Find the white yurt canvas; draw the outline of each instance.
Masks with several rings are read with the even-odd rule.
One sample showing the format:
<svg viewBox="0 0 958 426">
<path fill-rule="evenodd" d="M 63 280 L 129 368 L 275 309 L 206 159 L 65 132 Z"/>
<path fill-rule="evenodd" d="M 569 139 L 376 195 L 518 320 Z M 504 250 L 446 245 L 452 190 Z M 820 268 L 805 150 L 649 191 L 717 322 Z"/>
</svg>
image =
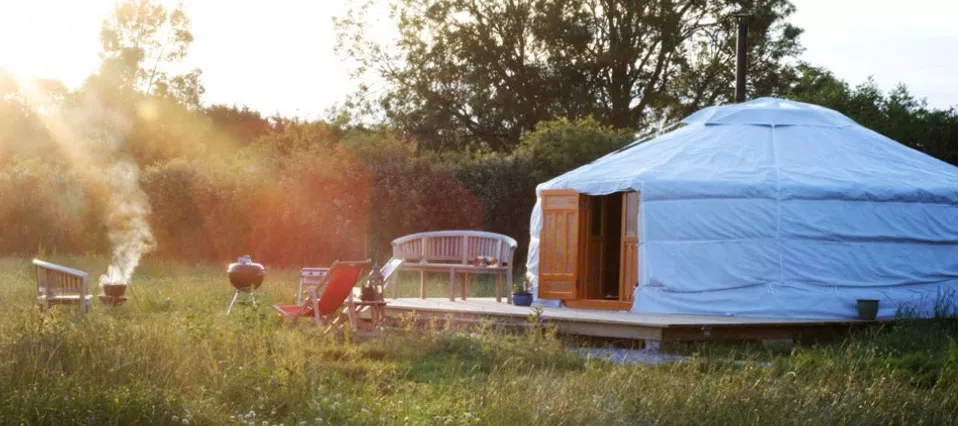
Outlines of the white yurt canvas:
<svg viewBox="0 0 958 426">
<path fill-rule="evenodd" d="M 740 104 L 706 108 L 682 120 L 684 126 L 649 141 L 632 145 L 537 186 L 538 201 L 532 214 L 528 269 L 533 286 L 537 286 L 543 190 L 566 189 L 593 196 L 626 191 L 638 191 L 638 279 L 631 308 L 633 312 L 834 319 L 856 317 L 856 299 L 880 299 L 879 318 L 893 318 L 901 307 L 928 314 L 934 303 L 958 290 L 958 168 L 907 147 L 862 126 L 838 112 L 818 106 L 772 98 L 763 98 Z"/>
</svg>

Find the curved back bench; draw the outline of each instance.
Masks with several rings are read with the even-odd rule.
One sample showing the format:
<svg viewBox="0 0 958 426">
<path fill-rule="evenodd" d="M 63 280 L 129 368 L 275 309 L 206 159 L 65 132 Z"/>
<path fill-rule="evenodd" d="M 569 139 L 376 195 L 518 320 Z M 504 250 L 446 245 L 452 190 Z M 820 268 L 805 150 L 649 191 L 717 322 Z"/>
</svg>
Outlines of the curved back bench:
<svg viewBox="0 0 958 426">
<path fill-rule="evenodd" d="M 517 244 L 516 240 L 505 235 L 483 231 L 451 230 L 418 233 L 405 236 L 392 241 L 393 257 L 406 259 L 399 271 L 420 271 L 420 297 L 426 299 L 425 272 L 445 272 L 449 274 L 450 300 L 454 300 L 455 292 L 455 278 L 457 274 L 463 274 L 461 297 L 465 301 L 470 274 L 496 274 L 496 301 L 501 301 L 503 275 L 507 283 L 507 299 L 511 303 L 513 272 L 513 259 Z M 392 297 L 396 298 L 397 285 L 392 285 Z"/>
</svg>

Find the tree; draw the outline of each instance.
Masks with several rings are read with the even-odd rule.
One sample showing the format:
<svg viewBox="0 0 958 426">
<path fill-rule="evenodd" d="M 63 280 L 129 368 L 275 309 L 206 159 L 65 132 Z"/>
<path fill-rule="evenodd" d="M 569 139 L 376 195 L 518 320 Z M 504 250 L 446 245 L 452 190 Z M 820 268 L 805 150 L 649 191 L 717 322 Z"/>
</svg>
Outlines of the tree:
<svg viewBox="0 0 958 426">
<path fill-rule="evenodd" d="M 519 145 L 514 152 L 513 156 L 524 161 L 528 166 L 531 177 L 538 183 L 544 182 L 566 172 L 591 162 L 625 145 L 636 138 L 632 132 L 602 125 L 591 116 L 574 122 L 563 118 L 539 123 L 534 131 L 523 135 Z"/>
<path fill-rule="evenodd" d="M 958 112 L 953 108 L 945 110 L 929 109 L 925 100 L 915 98 L 904 84 L 900 84 L 886 94 L 871 79 L 853 88 L 823 68 L 802 63 L 796 67 L 797 76 L 785 95 L 789 98 L 824 106 L 843 113 L 862 125 L 885 135 L 890 138 L 952 164 L 958 163 Z"/>
<path fill-rule="evenodd" d="M 203 109 L 204 115 L 211 119 L 214 126 L 219 129 L 225 132 L 242 146 L 248 145 L 260 137 L 265 135 L 271 131 L 270 123 L 260 113 L 245 106 L 241 108 L 235 106 L 215 105 Z"/>
<path fill-rule="evenodd" d="M 60 81 L 45 79 L 18 79 L 0 67 L 0 166 L 5 165 L 7 161 L 16 156 L 33 157 L 56 149 L 56 145 L 47 131 L 43 121 L 44 116 L 58 112 L 69 90 Z"/>
<path fill-rule="evenodd" d="M 785 0 L 393 0 L 393 16 L 397 23 L 398 37 L 392 44 L 373 41 L 363 31 L 369 12 L 369 4 L 352 10 L 349 15 L 337 21 L 340 34 L 340 53 L 358 62 L 357 74 L 372 73 L 387 85 L 382 95 L 371 100 L 378 102 L 392 124 L 430 149 L 445 150 L 478 145 L 505 152 L 518 144 L 521 135 L 533 129 L 536 123 L 558 117 L 577 119 L 591 115 L 602 124 L 635 130 L 732 97 L 734 45 L 734 23 L 729 16 L 743 7 L 752 12 L 751 53 L 753 94 L 773 94 L 791 74 L 782 60 L 799 52 L 798 29 L 784 21 L 795 9 Z"/>
<path fill-rule="evenodd" d="M 198 107 L 201 96 L 205 90 L 200 82 L 201 70 L 195 69 L 184 74 L 171 74 L 172 65 L 181 61 L 186 55 L 193 38 L 190 28 L 190 20 L 181 9 L 168 10 L 163 6 L 148 0 L 127 0 L 115 7 L 113 15 L 102 23 L 100 32 L 101 48 L 101 65 L 97 81 L 105 88 L 116 90 L 127 90 L 149 95 L 171 98 L 191 107 Z"/>
</svg>

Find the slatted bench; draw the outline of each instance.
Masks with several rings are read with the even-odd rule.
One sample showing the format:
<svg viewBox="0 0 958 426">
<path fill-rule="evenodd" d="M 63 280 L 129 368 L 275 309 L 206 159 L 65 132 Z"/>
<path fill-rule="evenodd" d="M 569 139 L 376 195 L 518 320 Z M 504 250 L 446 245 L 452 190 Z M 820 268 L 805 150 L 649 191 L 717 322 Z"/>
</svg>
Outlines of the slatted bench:
<svg viewBox="0 0 958 426">
<path fill-rule="evenodd" d="M 455 300 L 455 282 L 457 274 L 462 274 L 461 299 L 465 301 L 471 275 L 484 274 L 492 274 L 496 276 L 496 300 L 501 301 L 503 276 L 507 283 L 507 301 L 512 304 L 513 259 L 517 244 L 516 240 L 505 235 L 480 231 L 451 230 L 418 233 L 405 236 L 392 241 L 393 257 L 406 259 L 399 271 L 420 271 L 420 297 L 426 299 L 425 276 L 427 272 L 443 272 L 449 274 L 449 300 Z M 489 265 L 477 264 L 476 259 L 493 260 Z M 397 285 L 392 285 L 392 298 L 397 298 Z"/>
<path fill-rule="evenodd" d="M 92 296 L 89 291 L 89 278 L 86 272 L 35 259 L 32 264 L 36 267 L 37 296 L 38 302 L 45 307 L 56 305 L 78 305 L 79 314 L 84 314 L 92 307 Z"/>
</svg>

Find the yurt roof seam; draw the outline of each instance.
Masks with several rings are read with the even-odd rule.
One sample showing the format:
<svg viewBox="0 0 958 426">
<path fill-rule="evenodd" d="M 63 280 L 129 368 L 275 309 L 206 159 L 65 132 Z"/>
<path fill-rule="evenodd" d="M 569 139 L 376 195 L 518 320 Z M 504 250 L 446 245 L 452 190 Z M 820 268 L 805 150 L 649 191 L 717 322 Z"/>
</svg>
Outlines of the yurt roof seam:
<svg viewBox="0 0 958 426">
<path fill-rule="evenodd" d="M 772 125 L 770 131 L 770 139 L 773 161 L 773 169 L 775 174 L 776 188 L 776 239 L 778 244 L 779 278 L 778 282 L 784 282 L 784 262 L 783 253 L 784 249 L 781 232 L 782 210 L 782 204 L 781 181 L 776 134 L 775 135 L 776 126 Z"/>
<path fill-rule="evenodd" d="M 853 127 L 857 124 L 841 124 L 837 125 L 833 124 L 815 124 L 793 123 L 764 123 L 758 122 L 754 123 L 746 122 L 724 122 L 719 121 L 715 122 L 703 122 L 705 123 L 698 122 L 686 124 L 690 126 L 695 126 L 699 125 L 708 127 L 715 126 L 728 126 L 733 125 L 767 127 L 807 127 L 830 128 L 838 128 Z"/>
</svg>

